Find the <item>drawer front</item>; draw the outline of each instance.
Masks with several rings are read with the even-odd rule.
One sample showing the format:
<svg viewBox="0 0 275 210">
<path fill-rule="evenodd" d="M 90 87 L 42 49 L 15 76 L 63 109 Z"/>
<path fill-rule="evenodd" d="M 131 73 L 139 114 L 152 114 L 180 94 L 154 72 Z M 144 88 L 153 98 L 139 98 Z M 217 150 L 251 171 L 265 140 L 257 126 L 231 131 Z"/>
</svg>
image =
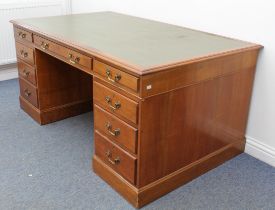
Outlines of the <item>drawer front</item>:
<svg viewBox="0 0 275 210">
<path fill-rule="evenodd" d="M 133 184 L 135 184 L 136 164 L 136 158 L 132 156 L 128 153 L 121 149 L 97 132 L 94 133 L 95 151 L 95 155 L 103 161 L 126 179 Z"/>
<path fill-rule="evenodd" d="M 37 107 L 38 107 L 37 91 L 36 88 L 29 84 L 25 81 L 23 79 L 19 79 L 20 85 L 20 92 L 21 96 L 31 103 L 33 105 Z"/>
<path fill-rule="evenodd" d="M 98 103 L 101 107 L 110 111 L 113 113 L 123 117 L 129 120 L 134 123 L 137 123 L 138 109 L 138 104 L 134 101 L 133 101 L 122 95 L 96 82 L 93 82 L 93 91 L 94 101 Z"/>
<path fill-rule="evenodd" d="M 101 76 L 107 81 L 124 86 L 133 90 L 137 92 L 138 90 L 139 78 L 131 75 L 101 62 L 96 60 L 95 59 L 93 68 L 94 72 L 95 72 Z"/>
<path fill-rule="evenodd" d="M 16 51 L 17 57 L 18 57 L 28 63 L 32 65 L 34 64 L 34 53 L 33 49 L 26 46 L 18 42 L 16 42 Z"/>
<path fill-rule="evenodd" d="M 18 64 L 18 70 L 20 77 L 25 79 L 34 85 L 36 85 L 36 73 L 34 67 L 31 66 L 18 59 L 17 66 Z"/>
<path fill-rule="evenodd" d="M 14 35 L 15 39 L 21 41 L 25 41 L 32 42 L 32 33 L 21 29 L 19 28 L 14 28 Z"/>
<path fill-rule="evenodd" d="M 46 52 L 49 51 L 57 55 L 62 57 L 62 59 L 69 63 L 73 65 L 79 65 L 84 67 L 90 70 L 92 66 L 92 59 L 89 57 L 75 51 L 67 48 L 55 43 L 43 38 L 36 35 L 34 35 L 34 41 L 35 45 L 39 47 L 39 49 L 40 49 Z"/>
<path fill-rule="evenodd" d="M 105 111 L 96 105 L 94 107 L 94 125 L 96 130 L 98 130 L 105 135 L 110 139 L 113 141 L 126 148 L 130 151 L 134 153 L 136 153 L 137 131 L 138 130 L 134 128 L 123 121 Z"/>
</svg>

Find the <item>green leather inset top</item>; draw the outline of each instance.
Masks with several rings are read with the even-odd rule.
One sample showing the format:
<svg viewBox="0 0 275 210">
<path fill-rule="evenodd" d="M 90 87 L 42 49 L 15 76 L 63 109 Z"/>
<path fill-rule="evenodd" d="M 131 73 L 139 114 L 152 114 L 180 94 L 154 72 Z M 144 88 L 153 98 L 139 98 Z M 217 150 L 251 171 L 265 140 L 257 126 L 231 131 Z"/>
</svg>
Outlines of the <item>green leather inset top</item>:
<svg viewBox="0 0 275 210">
<path fill-rule="evenodd" d="M 130 16 L 111 12 L 100 12 L 96 13 L 49 17 L 25 19 L 18 22 L 35 28 L 47 34 L 62 38 L 68 41 L 79 43 L 79 46 L 84 47 L 93 48 L 104 54 L 110 55 L 131 64 L 144 68 L 166 64 L 183 60 L 187 60 L 212 54 L 253 46 L 253 44 L 246 42 L 223 37 L 207 33 L 172 25 L 149 20 Z"/>
</svg>

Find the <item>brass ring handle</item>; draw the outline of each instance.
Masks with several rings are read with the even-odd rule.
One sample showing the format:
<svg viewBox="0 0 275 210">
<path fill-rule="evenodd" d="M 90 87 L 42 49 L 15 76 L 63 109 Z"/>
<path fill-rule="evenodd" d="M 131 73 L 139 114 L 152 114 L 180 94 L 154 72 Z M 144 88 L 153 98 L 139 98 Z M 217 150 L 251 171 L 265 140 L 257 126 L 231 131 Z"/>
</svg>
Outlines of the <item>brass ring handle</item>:
<svg viewBox="0 0 275 210">
<path fill-rule="evenodd" d="M 28 53 L 26 52 L 23 51 L 25 50 L 21 50 L 20 52 L 21 56 L 25 58 L 28 57 Z"/>
<path fill-rule="evenodd" d="M 25 69 L 23 71 L 24 76 L 28 77 L 30 73 L 30 72 Z"/>
<path fill-rule="evenodd" d="M 121 106 L 120 102 L 118 101 L 114 103 L 116 104 L 112 105 L 112 100 L 110 96 L 106 96 L 105 98 L 106 102 L 110 105 L 109 106 L 113 111 L 119 109 Z"/>
<path fill-rule="evenodd" d="M 76 57 L 74 58 L 73 54 L 70 53 L 68 54 L 69 62 L 73 64 L 79 63 L 80 59 L 80 57 Z"/>
<path fill-rule="evenodd" d="M 25 89 L 24 92 L 25 96 L 28 97 L 32 94 L 31 93 L 28 89 Z"/>
<path fill-rule="evenodd" d="M 111 75 L 112 77 L 110 69 L 106 69 L 106 71 L 107 79 L 112 82 L 117 82 L 121 79 L 121 75 L 120 74 L 116 74 L 114 79 L 112 79 Z"/>
<path fill-rule="evenodd" d="M 22 39 L 26 38 L 26 34 L 22 32 L 20 32 L 18 33 L 19 37 L 21 37 Z"/>
<path fill-rule="evenodd" d="M 113 131 L 112 130 L 112 126 L 109 121 L 108 123 L 107 121 L 106 127 L 108 131 L 112 136 L 116 136 L 120 135 L 120 129 L 118 128 Z"/>
<path fill-rule="evenodd" d="M 112 152 L 111 154 L 110 150 L 107 150 L 106 155 L 107 157 L 109 162 L 113 165 L 118 165 L 120 162 L 120 157 L 116 157 L 113 161 L 112 156 Z"/>
<path fill-rule="evenodd" d="M 45 41 L 42 41 L 41 46 L 41 47 L 43 50 L 47 50 L 49 48 L 49 44 L 44 42 Z"/>
</svg>

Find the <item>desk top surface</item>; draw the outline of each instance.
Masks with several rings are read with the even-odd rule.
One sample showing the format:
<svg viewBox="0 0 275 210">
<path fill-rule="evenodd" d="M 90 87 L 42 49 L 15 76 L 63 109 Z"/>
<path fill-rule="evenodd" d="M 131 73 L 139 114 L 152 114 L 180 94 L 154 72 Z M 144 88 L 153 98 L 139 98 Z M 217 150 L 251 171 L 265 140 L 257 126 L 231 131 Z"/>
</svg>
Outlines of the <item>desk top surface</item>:
<svg viewBox="0 0 275 210">
<path fill-rule="evenodd" d="M 56 37 L 69 42 L 75 43 L 79 46 L 112 58 L 138 68 L 140 71 L 174 63 L 188 61 L 207 56 L 255 46 L 257 45 L 250 43 L 207 33 L 169 24 L 158 22 L 136 17 L 110 12 L 100 12 L 96 13 L 82 14 L 37 18 L 18 20 L 13 22 L 19 25 L 26 26 L 50 36 Z"/>
</svg>

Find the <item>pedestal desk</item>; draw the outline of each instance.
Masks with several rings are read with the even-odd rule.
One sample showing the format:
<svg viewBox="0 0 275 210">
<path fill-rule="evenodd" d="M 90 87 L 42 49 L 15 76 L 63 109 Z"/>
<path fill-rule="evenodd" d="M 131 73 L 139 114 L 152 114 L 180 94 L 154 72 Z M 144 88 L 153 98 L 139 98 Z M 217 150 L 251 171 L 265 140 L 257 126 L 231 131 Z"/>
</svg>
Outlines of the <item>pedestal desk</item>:
<svg viewBox="0 0 275 210">
<path fill-rule="evenodd" d="M 20 104 L 22 109 L 41 125 L 46 124 L 93 110 L 94 114 L 94 151 L 92 167 L 95 172 L 134 206 L 140 207 L 167 193 L 235 156 L 243 152 L 245 143 L 245 132 L 257 57 L 261 46 L 259 45 L 176 26 L 111 12 L 96 13 L 28 19 L 13 21 L 17 55 L 20 87 Z"/>
</svg>

